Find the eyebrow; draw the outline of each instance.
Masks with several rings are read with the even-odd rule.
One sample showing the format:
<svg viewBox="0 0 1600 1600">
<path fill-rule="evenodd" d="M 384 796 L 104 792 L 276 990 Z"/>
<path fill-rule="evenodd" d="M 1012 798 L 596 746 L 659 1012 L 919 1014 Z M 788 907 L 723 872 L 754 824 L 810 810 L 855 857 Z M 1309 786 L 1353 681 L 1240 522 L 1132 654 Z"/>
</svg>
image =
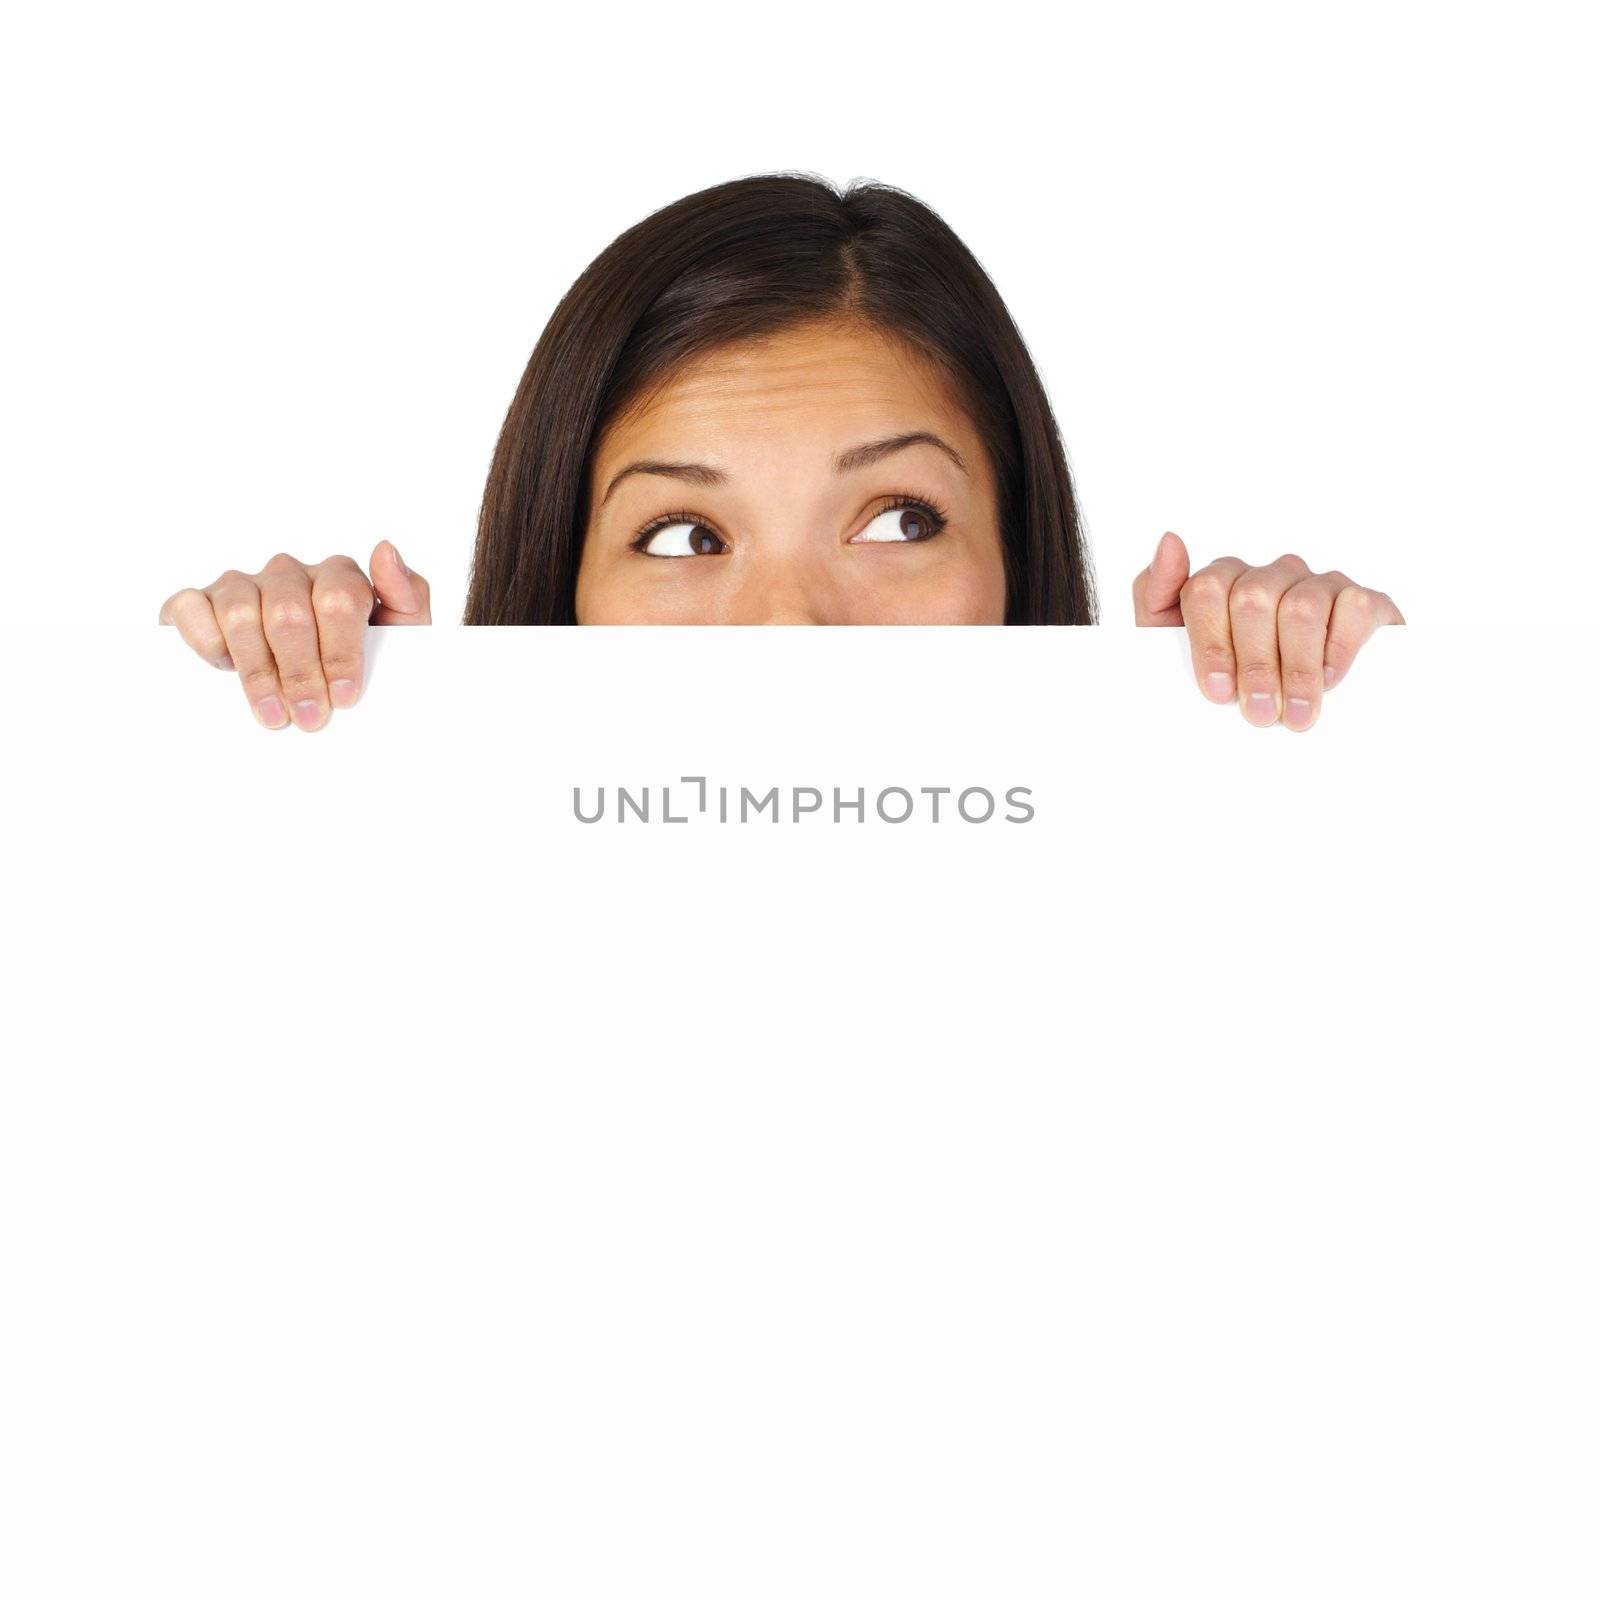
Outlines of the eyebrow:
<svg viewBox="0 0 1600 1600">
<path fill-rule="evenodd" d="M 896 453 L 918 444 L 931 445 L 946 454 L 964 474 L 968 470 L 959 453 L 943 439 L 930 431 L 913 431 L 858 445 L 836 455 L 833 462 L 836 473 L 845 474 L 877 463 Z M 669 477 L 701 486 L 716 486 L 727 482 L 728 474 L 720 469 L 703 463 L 642 460 L 622 468 L 611 480 L 600 502 L 603 507 L 620 483 L 629 476 L 640 474 Z"/>
</svg>

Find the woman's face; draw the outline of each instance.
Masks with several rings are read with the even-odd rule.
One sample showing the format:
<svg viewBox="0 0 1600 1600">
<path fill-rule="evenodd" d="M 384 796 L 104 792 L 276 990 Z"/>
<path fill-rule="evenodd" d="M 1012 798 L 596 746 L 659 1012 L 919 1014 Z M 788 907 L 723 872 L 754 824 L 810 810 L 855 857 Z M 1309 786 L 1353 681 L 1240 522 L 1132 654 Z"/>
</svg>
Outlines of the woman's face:
<svg viewBox="0 0 1600 1600">
<path fill-rule="evenodd" d="M 720 349 L 680 372 L 641 406 L 618 417 L 599 442 L 591 477 L 589 514 L 576 588 L 577 622 L 582 623 L 1000 624 L 1005 617 L 1005 586 L 994 474 L 979 437 L 939 371 L 910 347 L 868 327 L 815 324 Z"/>
</svg>

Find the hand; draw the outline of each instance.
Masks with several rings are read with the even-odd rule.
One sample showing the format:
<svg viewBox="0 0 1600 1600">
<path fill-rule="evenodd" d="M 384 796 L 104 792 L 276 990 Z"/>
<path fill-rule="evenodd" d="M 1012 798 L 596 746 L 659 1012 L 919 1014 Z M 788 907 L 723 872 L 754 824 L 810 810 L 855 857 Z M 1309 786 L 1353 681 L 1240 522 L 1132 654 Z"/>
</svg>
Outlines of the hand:
<svg viewBox="0 0 1600 1600">
<path fill-rule="evenodd" d="M 230 570 L 205 589 L 183 588 L 163 602 L 158 621 L 174 625 L 194 651 L 222 670 L 237 670 L 256 719 L 269 730 L 293 724 L 307 732 L 323 727 L 332 709 L 355 705 L 362 690 L 364 629 L 373 625 L 423 625 L 431 623 L 429 583 L 408 570 L 392 542 L 382 540 L 371 553 L 371 581 L 352 558 L 340 555 L 310 566 L 280 553 L 253 576 Z"/>
<path fill-rule="evenodd" d="M 1313 573 L 1302 557 L 1287 554 L 1265 567 L 1250 567 L 1236 557 L 1222 557 L 1190 575 L 1187 547 L 1175 533 L 1164 533 L 1150 564 L 1132 584 L 1138 626 L 1185 626 L 1189 631 L 1193 668 L 1201 691 L 1216 704 L 1237 700 L 1245 719 L 1259 727 L 1280 721 L 1297 732 L 1311 728 L 1319 716 L 1323 691 L 1342 681 L 1359 649 L 1379 626 L 1406 622 L 1388 594 L 1356 585 L 1341 572 Z"/>
</svg>

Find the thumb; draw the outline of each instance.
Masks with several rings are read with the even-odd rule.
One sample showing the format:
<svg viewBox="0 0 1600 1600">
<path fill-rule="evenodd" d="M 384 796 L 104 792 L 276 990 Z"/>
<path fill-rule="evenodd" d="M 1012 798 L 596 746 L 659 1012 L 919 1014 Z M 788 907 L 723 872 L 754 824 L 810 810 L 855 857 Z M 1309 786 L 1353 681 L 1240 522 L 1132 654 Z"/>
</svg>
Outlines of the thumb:
<svg viewBox="0 0 1600 1600">
<path fill-rule="evenodd" d="M 375 625 L 423 625 L 431 623 L 429 586 L 421 576 L 410 571 L 392 541 L 384 540 L 375 546 L 369 563 L 370 579 L 377 596 L 378 604 L 370 621 Z"/>
<path fill-rule="evenodd" d="M 1136 626 L 1183 626 L 1178 594 L 1189 576 L 1190 562 L 1186 547 L 1178 534 L 1168 531 L 1161 536 L 1149 566 L 1134 580 L 1133 591 Z"/>
</svg>

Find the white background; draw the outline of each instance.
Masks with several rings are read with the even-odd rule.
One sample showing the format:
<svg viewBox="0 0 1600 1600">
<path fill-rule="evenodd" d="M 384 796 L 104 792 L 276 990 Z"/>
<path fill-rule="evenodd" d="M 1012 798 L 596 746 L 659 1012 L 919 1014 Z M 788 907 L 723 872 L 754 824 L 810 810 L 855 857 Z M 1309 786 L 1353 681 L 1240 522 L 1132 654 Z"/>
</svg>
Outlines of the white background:
<svg viewBox="0 0 1600 1600">
<path fill-rule="evenodd" d="M 1595 795 L 1584 712 L 1529 685 L 1582 684 L 1596 659 L 1594 630 L 1507 629 L 1518 672 L 1441 693 L 1479 636 L 1465 627 L 1383 628 L 1309 734 L 1254 729 L 1195 690 L 1180 629 L 379 629 L 366 700 L 314 736 L 257 727 L 233 677 L 196 665 L 170 629 L 127 627 L 0 639 L 6 681 L 53 648 L 52 693 L 12 712 L 4 1074 L 0 1074 L 0 1589 L 9 1595 L 627 1595 L 1592 1596 L 1596 1589 L 1600 1176 L 1592 1018 Z M 689 774 L 737 787 L 1031 786 L 1033 823 L 577 823 L 573 785 L 682 786 Z"/>
<path fill-rule="evenodd" d="M 438 618 L 460 616 L 478 502 L 496 433 L 533 344 L 562 291 L 622 228 L 692 189 L 747 173 L 790 168 L 897 183 L 940 210 L 994 276 L 1044 374 L 1077 476 L 1110 621 L 1129 620 L 1127 588 L 1166 527 L 1184 535 L 1198 563 L 1226 553 L 1263 563 L 1288 550 L 1392 594 L 1409 620 L 1589 618 L 1600 567 L 1592 470 L 1597 433 L 1596 56 L 1577 5 L 1352 5 L 806 6 L 185 5 L 8 7 L 0 96 L 6 163 L 0 502 L 11 610 L 152 621 L 167 594 L 287 550 L 309 561 L 390 538 L 434 585 Z"/>
<path fill-rule="evenodd" d="M 318 7 L 14 9 L 0 51 L 7 223 L 1 376 L 8 708 L 0 1183 L 0 1590 L 10 1595 L 1191 1595 L 1591 1596 L 1596 1591 L 1596 1124 L 1592 1032 L 1595 306 L 1593 51 L 1558 7 L 903 9 Z M 254 726 L 237 687 L 153 623 L 166 594 L 286 549 L 310 559 L 392 537 L 455 616 L 492 441 L 536 334 L 571 278 L 625 225 L 695 186 L 780 167 L 894 181 L 940 209 L 995 276 L 1044 371 L 1078 477 L 1111 622 L 1165 526 L 1200 558 L 1298 553 L 1393 594 L 1413 625 L 1380 631 L 1309 736 L 1254 730 L 1198 696 L 1178 630 L 384 630 L 364 703 L 313 738 Z M 657 784 L 691 773 L 748 784 L 1032 783 L 1041 807 L 1032 825 L 584 829 L 568 817 L 571 783 Z"/>
</svg>

